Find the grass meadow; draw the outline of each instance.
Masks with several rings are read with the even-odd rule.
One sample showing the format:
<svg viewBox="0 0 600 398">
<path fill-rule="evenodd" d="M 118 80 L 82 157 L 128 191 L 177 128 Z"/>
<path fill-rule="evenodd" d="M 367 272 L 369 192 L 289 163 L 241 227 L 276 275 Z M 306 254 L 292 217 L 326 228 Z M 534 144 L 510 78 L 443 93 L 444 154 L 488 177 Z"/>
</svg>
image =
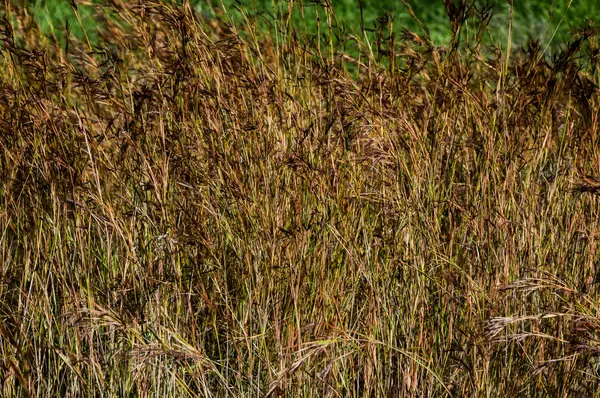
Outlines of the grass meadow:
<svg viewBox="0 0 600 398">
<path fill-rule="evenodd" d="M 561 45 L 551 48 L 545 40 L 513 40 L 511 23 L 504 43 L 489 42 L 493 10 L 450 1 L 443 10 L 450 30 L 445 45 L 423 32 L 398 29 L 391 18 L 381 18 L 373 32 L 341 30 L 328 0 L 318 7 L 320 18 L 310 30 L 292 19 L 302 3 L 289 2 L 290 12 L 262 22 L 241 10 L 239 19 L 217 7 L 209 20 L 194 5 L 114 0 L 88 5 L 71 2 L 73 21 L 65 26 L 44 26 L 39 14 L 7 0 L 0 25 L 0 397 L 596 397 L 600 375 L 600 242 L 599 32 L 592 22 L 572 29 Z M 88 32 L 84 20 L 93 15 L 95 30 Z"/>
</svg>

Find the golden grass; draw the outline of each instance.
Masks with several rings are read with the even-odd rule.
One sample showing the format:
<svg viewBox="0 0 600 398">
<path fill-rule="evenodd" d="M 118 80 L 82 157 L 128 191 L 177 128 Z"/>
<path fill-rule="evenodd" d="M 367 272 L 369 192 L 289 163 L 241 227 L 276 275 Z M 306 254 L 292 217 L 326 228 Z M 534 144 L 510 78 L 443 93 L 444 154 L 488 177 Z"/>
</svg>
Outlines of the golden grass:
<svg viewBox="0 0 600 398">
<path fill-rule="evenodd" d="M 536 43 L 510 56 L 472 41 L 440 48 L 413 34 L 391 40 L 383 30 L 374 43 L 347 37 L 357 48 L 345 53 L 335 37 L 330 14 L 319 38 L 304 37 L 281 21 L 278 33 L 268 37 L 251 27 L 201 22 L 188 6 L 178 7 L 148 1 L 128 6 L 118 0 L 109 5 L 121 18 L 103 20 L 105 45 L 80 42 L 59 43 L 38 33 L 25 12 L 14 6 L 3 23 L 0 71 L 0 366 L 2 396 L 268 396 L 311 397 L 388 396 L 568 396 L 595 394 L 599 375 L 598 243 L 600 211 L 596 178 L 600 161 L 598 142 L 597 35 L 584 30 L 559 54 L 548 58 Z M 464 16 L 460 9 L 450 12 L 457 30 Z"/>
</svg>

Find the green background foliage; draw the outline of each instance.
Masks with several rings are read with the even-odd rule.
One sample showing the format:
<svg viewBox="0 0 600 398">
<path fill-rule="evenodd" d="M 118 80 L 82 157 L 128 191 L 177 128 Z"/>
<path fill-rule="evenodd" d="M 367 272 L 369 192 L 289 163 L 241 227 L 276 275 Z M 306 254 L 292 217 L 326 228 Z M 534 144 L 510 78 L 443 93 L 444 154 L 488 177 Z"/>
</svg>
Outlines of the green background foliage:
<svg viewBox="0 0 600 398">
<path fill-rule="evenodd" d="M 354 34 L 361 33 L 361 2 L 363 26 L 366 30 L 374 30 L 384 15 L 392 17 L 394 30 L 398 32 L 403 28 L 422 34 L 430 34 L 434 43 L 442 45 L 451 38 L 451 30 L 447 14 L 442 0 L 407 0 L 405 4 L 402 0 L 392 1 L 362 0 L 331 0 L 337 22 L 336 26 L 343 31 Z M 600 22 L 600 10 L 592 0 L 528 0 L 526 1 L 514 1 L 513 20 L 513 42 L 520 44 L 531 38 L 540 40 L 545 44 L 552 42 L 551 47 L 556 47 L 569 38 L 571 29 L 580 26 Z M 192 0 L 191 3 L 206 17 L 210 18 L 214 14 L 213 9 L 219 9 L 238 23 L 242 21 L 243 16 L 259 16 L 261 21 L 267 21 L 273 17 L 280 17 L 287 11 L 289 3 L 285 1 L 265 0 Z M 82 30 L 70 4 L 65 0 L 53 0 L 47 1 L 37 0 L 31 7 L 38 21 L 46 31 L 61 36 L 67 21 L 73 34 L 82 38 Z M 509 25 L 509 2 L 505 0 L 475 1 L 475 6 L 479 9 L 488 6 L 492 7 L 494 15 L 491 22 L 493 29 L 489 30 L 487 40 L 492 43 L 505 43 Z M 302 11 L 299 6 L 300 2 L 294 2 L 292 17 L 295 25 L 310 32 L 316 32 L 317 13 L 324 23 L 324 0 L 302 1 Z M 91 10 L 84 6 L 79 6 L 80 18 L 89 36 L 93 39 L 95 23 Z M 406 3 L 410 6 L 421 25 L 407 11 Z M 103 1 L 94 1 L 100 5 Z M 423 31 L 425 26 L 428 32 Z"/>
</svg>

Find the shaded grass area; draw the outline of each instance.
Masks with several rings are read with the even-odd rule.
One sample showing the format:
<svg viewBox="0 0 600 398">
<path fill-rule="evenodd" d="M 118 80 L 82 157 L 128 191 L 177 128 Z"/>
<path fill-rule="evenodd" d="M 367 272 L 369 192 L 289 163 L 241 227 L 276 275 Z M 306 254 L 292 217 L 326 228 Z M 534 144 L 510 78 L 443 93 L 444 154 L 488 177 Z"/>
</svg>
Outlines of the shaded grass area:
<svg viewBox="0 0 600 398">
<path fill-rule="evenodd" d="M 349 55 L 326 40 L 307 40 L 284 27 L 264 35 L 244 24 L 237 27 L 203 20 L 193 9 L 146 1 L 130 5 L 117 1 L 111 6 L 123 23 L 105 18 L 97 39 L 108 44 L 91 49 L 85 40 L 70 39 L 67 46 L 41 35 L 24 9 L 14 6 L 2 25 L 0 129 L 0 172 L 0 373 L 3 396 L 448 396 L 570 396 L 596 393 L 600 322 L 598 295 L 599 182 L 597 33 L 582 30 L 564 50 L 547 60 L 539 43 L 510 53 L 478 46 L 439 48 L 420 35 L 406 33 L 402 40 L 355 41 L 358 55 Z M 459 26 L 460 9 L 450 18 Z"/>
</svg>

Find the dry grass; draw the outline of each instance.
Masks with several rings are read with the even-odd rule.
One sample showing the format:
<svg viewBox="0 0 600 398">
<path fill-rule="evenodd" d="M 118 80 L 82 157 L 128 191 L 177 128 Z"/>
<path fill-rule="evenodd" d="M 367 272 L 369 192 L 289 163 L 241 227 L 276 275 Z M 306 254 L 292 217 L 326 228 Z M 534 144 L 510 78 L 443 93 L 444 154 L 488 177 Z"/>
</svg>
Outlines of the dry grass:
<svg viewBox="0 0 600 398">
<path fill-rule="evenodd" d="M 534 42 L 525 51 L 485 49 L 472 40 L 444 50 L 411 33 L 391 41 L 383 28 L 378 42 L 347 38 L 357 49 L 345 54 L 336 40 L 329 11 L 322 19 L 322 36 L 307 39 L 282 21 L 271 37 L 250 28 L 200 22 L 188 6 L 177 8 L 147 1 L 128 6 L 116 0 L 109 6 L 122 17 L 104 22 L 105 45 L 93 49 L 88 42 L 59 43 L 39 35 L 25 11 L 13 6 L 3 23 L 0 71 L 0 366 L 2 396 L 218 396 L 360 397 L 367 396 L 592 396 L 598 390 L 600 321 L 598 301 L 600 185 L 593 176 L 600 173 L 597 35 L 585 30 L 550 60 Z M 451 11 L 456 29 L 466 17 L 459 8 Z"/>
</svg>

